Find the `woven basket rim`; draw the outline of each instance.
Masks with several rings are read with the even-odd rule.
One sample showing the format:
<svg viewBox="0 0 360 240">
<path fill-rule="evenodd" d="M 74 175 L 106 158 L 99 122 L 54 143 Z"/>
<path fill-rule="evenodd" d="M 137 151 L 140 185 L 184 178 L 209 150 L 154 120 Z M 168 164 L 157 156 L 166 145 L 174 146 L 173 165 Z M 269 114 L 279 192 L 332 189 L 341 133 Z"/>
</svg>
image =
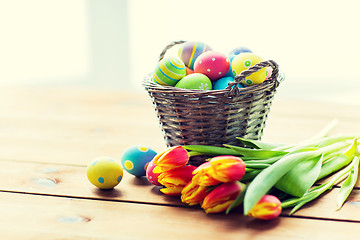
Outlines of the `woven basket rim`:
<svg viewBox="0 0 360 240">
<path fill-rule="evenodd" d="M 154 91 L 159 92 L 176 94 L 193 96 L 200 95 L 208 95 L 219 96 L 219 95 L 223 96 L 229 94 L 229 89 L 217 90 L 210 90 L 190 89 L 186 89 L 178 88 L 173 86 L 161 85 L 156 83 L 152 81 L 151 77 L 152 73 L 150 73 L 143 79 L 142 85 L 149 91 Z M 243 88 L 239 88 L 239 94 L 247 92 L 254 92 L 263 91 L 270 88 L 277 88 L 284 79 L 284 75 L 280 70 L 279 73 L 276 77 L 276 79 L 270 78 L 262 83 L 250 86 L 247 86 Z"/>
</svg>

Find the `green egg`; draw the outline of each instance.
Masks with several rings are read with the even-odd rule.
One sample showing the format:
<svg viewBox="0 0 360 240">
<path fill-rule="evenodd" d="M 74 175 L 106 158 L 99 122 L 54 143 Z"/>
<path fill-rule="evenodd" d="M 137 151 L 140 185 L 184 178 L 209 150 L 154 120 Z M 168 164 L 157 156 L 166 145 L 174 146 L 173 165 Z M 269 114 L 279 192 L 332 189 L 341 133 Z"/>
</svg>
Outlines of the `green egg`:
<svg viewBox="0 0 360 240">
<path fill-rule="evenodd" d="M 212 90 L 212 84 L 210 80 L 206 75 L 199 73 L 193 73 L 191 74 L 186 76 L 179 81 L 179 82 L 174 86 L 178 88 L 189 89 L 208 90 Z"/>
</svg>

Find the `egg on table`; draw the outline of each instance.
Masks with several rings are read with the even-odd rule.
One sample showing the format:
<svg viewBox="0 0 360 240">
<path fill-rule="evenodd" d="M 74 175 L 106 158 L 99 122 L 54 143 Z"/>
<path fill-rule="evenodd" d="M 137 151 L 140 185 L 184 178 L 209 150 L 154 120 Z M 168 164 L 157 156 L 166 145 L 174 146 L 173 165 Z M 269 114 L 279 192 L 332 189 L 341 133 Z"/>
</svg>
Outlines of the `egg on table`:
<svg viewBox="0 0 360 240">
<path fill-rule="evenodd" d="M 201 73 L 207 76 L 208 76 L 211 81 L 215 81 L 225 76 L 228 72 L 230 68 L 230 61 L 226 55 L 222 53 L 214 51 L 207 51 L 200 55 L 196 60 L 194 66 L 194 72 L 197 73 Z"/>
<path fill-rule="evenodd" d="M 153 170 L 156 166 L 153 162 L 152 160 L 148 165 L 146 171 L 146 176 L 149 182 L 153 184 L 154 185 L 158 186 L 162 186 L 163 185 L 158 182 L 158 178 L 161 173 L 153 173 Z"/>
<path fill-rule="evenodd" d="M 178 88 L 189 89 L 210 90 L 212 90 L 212 83 L 210 79 L 205 75 L 200 73 L 193 73 L 191 74 L 186 76 L 178 82 L 178 83 L 174 86 Z"/>
<path fill-rule="evenodd" d="M 234 76 L 235 76 L 239 75 L 242 71 L 246 70 L 258 63 L 262 62 L 263 60 L 261 57 L 253 53 L 245 52 L 247 53 L 239 53 L 241 54 L 235 56 L 231 64 Z M 259 84 L 265 81 L 267 74 L 267 68 L 265 67 L 258 71 L 253 73 L 246 77 L 244 81 L 240 83 L 248 86 L 252 85 Z"/>
<path fill-rule="evenodd" d="M 107 157 L 100 157 L 93 160 L 87 167 L 87 177 L 90 182 L 95 186 L 101 189 L 111 189 L 118 185 L 121 181 L 123 177 L 123 169 L 121 164 L 111 158 Z"/>
<path fill-rule="evenodd" d="M 200 42 L 189 41 L 184 43 L 179 47 L 178 54 L 180 58 L 189 69 L 193 70 L 194 68 L 194 64 L 198 56 L 202 54 L 204 52 L 213 50 L 209 46 L 204 43 Z"/>
<path fill-rule="evenodd" d="M 181 79 L 185 76 L 186 76 L 186 69 L 184 64 L 181 59 L 175 56 L 170 56 L 159 61 L 159 62 L 152 75 L 152 77 L 153 81 L 161 85 L 170 86 L 174 86 Z"/>
<path fill-rule="evenodd" d="M 136 145 L 130 147 L 125 150 L 121 158 L 121 163 L 124 169 L 129 173 L 133 175 L 138 177 L 145 176 L 146 174 L 146 168 L 148 163 L 154 158 L 157 153 L 155 151 L 148 147 L 140 145 Z"/>
</svg>

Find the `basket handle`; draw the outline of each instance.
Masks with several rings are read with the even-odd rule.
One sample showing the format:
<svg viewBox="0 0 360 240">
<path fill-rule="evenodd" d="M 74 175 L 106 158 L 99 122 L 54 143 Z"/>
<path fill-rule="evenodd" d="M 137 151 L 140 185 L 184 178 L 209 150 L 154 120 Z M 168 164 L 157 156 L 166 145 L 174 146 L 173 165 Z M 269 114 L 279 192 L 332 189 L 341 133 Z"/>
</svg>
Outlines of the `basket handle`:
<svg viewBox="0 0 360 240">
<path fill-rule="evenodd" d="M 265 67 L 271 67 L 272 69 L 272 73 L 270 77 L 266 80 L 266 82 L 273 81 L 275 81 L 274 88 L 276 88 L 279 84 L 279 80 L 278 82 L 277 78 L 279 71 L 279 67 L 277 63 L 275 61 L 271 60 L 266 60 L 268 61 L 263 61 L 259 63 L 258 63 L 246 70 L 242 71 L 239 75 L 235 76 L 234 81 L 229 83 L 227 88 L 224 90 L 228 90 L 227 95 L 233 96 L 237 96 L 240 92 L 238 85 L 243 81 L 245 80 L 245 78 L 253 73 L 258 71 L 264 68 Z"/>
<path fill-rule="evenodd" d="M 161 61 L 164 57 L 167 51 L 168 50 L 176 45 L 178 45 L 186 42 L 187 41 L 180 40 L 178 41 L 174 41 L 169 44 L 164 48 L 159 57 L 159 61 Z"/>
</svg>

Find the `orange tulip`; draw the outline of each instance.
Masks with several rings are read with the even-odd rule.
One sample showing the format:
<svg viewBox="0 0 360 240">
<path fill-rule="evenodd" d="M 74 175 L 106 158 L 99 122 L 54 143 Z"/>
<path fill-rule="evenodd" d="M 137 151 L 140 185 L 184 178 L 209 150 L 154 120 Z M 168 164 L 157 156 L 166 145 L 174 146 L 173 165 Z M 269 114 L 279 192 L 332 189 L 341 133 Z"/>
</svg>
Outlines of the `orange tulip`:
<svg viewBox="0 0 360 240">
<path fill-rule="evenodd" d="M 260 219 L 265 220 L 270 220 L 275 218 L 279 216 L 282 210 L 280 200 L 276 197 L 272 195 L 264 195 L 256 205 L 252 208 L 248 214 L 249 216 Z"/>
<path fill-rule="evenodd" d="M 207 195 L 204 200 L 201 207 L 205 210 L 206 213 L 217 213 L 221 212 L 226 211 L 228 207 L 230 207 L 240 193 L 245 190 L 245 185 L 239 182 L 235 181 L 236 182 L 232 182 L 224 183 L 218 186 Z"/>
<path fill-rule="evenodd" d="M 153 160 L 152 160 L 155 165 L 155 168 L 153 169 L 153 173 L 161 173 L 177 168 L 185 166 L 188 163 L 189 159 L 189 155 L 187 151 L 181 146 L 175 146 L 177 147 L 173 147 L 169 148 L 162 152 L 156 155 Z"/>
<path fill-rule="evenodd" d="M 192 181 L 190 181 L 183 189 L 181 193 L 181 198 L 182 202 L 192 205 L 201 204 L 204 199 L 208 193 L 209 192 L 209 188 L 205 186 L 198 185 L 196 182 Z"/>
<path fill-rule="evenodd" d="M 193 176 L 193 171 L 194 171 L 196 167 L 194 166 L 189 165 L 187 166 L 180 167 L 161 173 L 158 178 L 158 182 L 164 186 L 166 187 L 161 189 L 160 190 L 160 191 L 167 195 L 176 196 L 180 196 L 183 189 L 191 180 Z"/>
</svg>

